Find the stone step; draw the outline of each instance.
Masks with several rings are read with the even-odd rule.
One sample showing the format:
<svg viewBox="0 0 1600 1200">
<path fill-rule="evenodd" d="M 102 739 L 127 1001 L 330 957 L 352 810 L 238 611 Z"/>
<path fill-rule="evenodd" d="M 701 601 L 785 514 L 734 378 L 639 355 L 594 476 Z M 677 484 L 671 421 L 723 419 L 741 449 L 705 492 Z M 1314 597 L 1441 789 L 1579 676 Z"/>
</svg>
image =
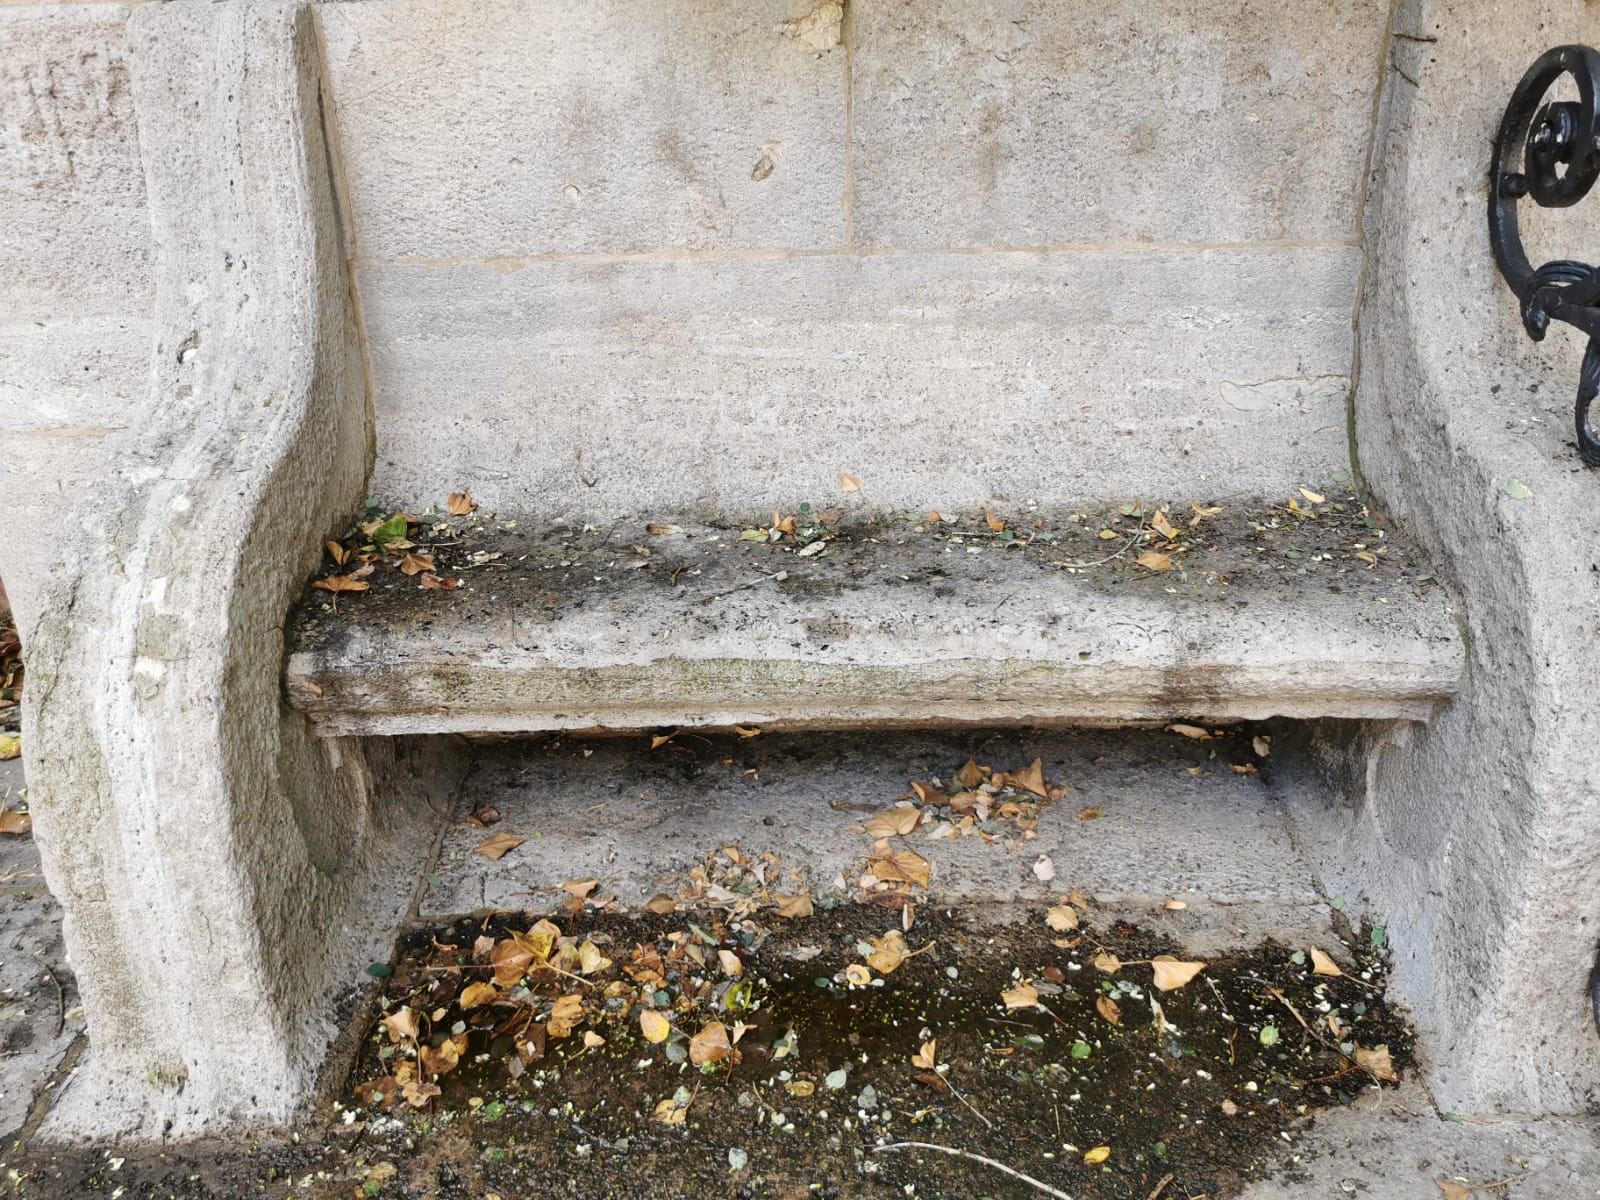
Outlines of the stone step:
<svg viewBox="0 0 1600 1200">
<path fill-rule="evenodd" d="M 1463 651 L 1451 600 L 1418 562 L 1353 516 L 1326 506 L 1315 521 L 1272 508 L 1236 511 L 1168 541 L 1148 533 L 1147 514 L 1020 516 L 998 533 L 987 524 L 859 514 L 773 542 L 752 540 L 737 526 L 646 525 L 644 519 L 620 521 L 604 529 L 483 522 L 472 528 L 436 525 L 431 554 L 455 590 L 426 589 L 384 561 L 366 578 L 370 591 L 342 595 L 335 614 L 328 591 L 309 591 L 292 631 L 286 682 L 289 699 L 330 735 L 749 725 L 798 728 L 969 723 L 1025 725 L 1327 717 L 1424 719 L 1461 684 Z M 1154 571 L 1133 563 L 1142 546 L 1166 545 L 1171 569 Z"/>
<path fill-rule="evenodd" d="M 1067 791 L 1040 806 L 1030 837 L 1018 823 L 991 812 L 992 824 L 955 837 L 929 837 L 931 822 L 890 844 L 928 860 L 928 885 L 909 891 L 916 903 L 1043 903 L 1079 890 L 1103 911 L 1164 929 L 1203 950 L 1269 934 L 1291 941 L 1326 935 L 1331 912 L 1291 834 L 1287 805 L 1274 789 L 1272 758 L 1255 755 L 1249 733 L 1202 742 L 1162 731 L 1017 731 L 1013 730 L 763 734 L 758 736 L 682 733 L 654 749 L 648 736 L 556 734 L 480 746 L 418 909 L 421 918 L 434 921 L 498 908 L 548 913 L 571 899 L 560 884 L 593 878 L 592 900 L 607 897 L 632 910 L 658 895 L 681 896 L 693 869 L 732 844 L 748 862 L 770 854 L 765 883 L 777 896 L 809 891 L 818 907 L 855 898 L 876 839 L 863 831 L 874 813 L 890 809 L 918 783 L 960 792 L 952 776 L 971 758 L 995 771 L 1022 770 L 1039 758 L 1047 785 Z M 523 841 L 494 862 L 476 851 L 485 838 L 502 833 Z M 460 819 L 485 805 L 497 811 L 499 821 L 482 829 Z"/>
</svg>

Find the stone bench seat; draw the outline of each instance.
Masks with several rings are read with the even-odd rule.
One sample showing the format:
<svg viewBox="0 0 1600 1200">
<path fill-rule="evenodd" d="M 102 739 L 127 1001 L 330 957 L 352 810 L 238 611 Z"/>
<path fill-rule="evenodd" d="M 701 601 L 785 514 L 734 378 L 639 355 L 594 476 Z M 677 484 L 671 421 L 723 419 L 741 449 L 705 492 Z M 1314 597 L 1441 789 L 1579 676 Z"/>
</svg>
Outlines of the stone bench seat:
<svg viewBox="0 0 1600 1200">
<path fill-rule="evenodd" d="M 519 521 L 433 552 L 453 590 L 423 588 L 389 564 L 377 566 L 366 593 L 342 595 L 336 614 L 325 590 L 312 590 L 300 609 L 287 668 L 287 697 L 329 735 L 748 725 L 802 727 L 981 722 L 1029 724 L 1340 717 L 1425 719 L 1460 687 L 1464 656 L 1450 597 L 1394 545 L 1376 567 L 1356 557 L 1364 532 L 1339 517 L 1253 531 L 1244 509 L 1161 572 L 1134 565 L 1132 517 L 1054 520 L 1028 544 L 1010 546 L 978 520 L 955 525 L 918 518 L 846 521 L 823 542 L 752 542 L 739 527 L 682 526 L 653 537 L 639 519 L 588 532 Z"/>
</svg>

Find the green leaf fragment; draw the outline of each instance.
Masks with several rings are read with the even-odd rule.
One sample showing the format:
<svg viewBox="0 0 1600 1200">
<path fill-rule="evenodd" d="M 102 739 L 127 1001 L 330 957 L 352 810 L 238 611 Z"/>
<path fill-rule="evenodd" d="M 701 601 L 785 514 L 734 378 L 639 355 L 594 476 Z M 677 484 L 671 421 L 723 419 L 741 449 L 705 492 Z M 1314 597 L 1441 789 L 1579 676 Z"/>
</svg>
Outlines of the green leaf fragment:
<svg viewBox="0 0 1600 1200">
<path fill-rule="evenodd" d="M 1527 485 L 1519 480 L 1512 479 L 1505 486 L 1505 494 L 1512 499 L 1527 499 L 1533 495 L 1533 490 Z"/>
</svg>

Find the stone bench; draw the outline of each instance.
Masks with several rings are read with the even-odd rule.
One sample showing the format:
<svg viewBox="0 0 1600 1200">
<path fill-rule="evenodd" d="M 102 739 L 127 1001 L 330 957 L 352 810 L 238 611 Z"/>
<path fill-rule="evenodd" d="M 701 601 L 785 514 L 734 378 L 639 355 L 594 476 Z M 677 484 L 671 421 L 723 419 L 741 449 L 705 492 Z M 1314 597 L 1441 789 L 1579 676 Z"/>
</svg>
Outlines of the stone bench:
<svg viewBox="0 0 1600 1200">
<path fill-rule="evenodd" d="M 1448 1110 L 1576 1111 L 1600 1078 L 1584 987 L 1600 916 L 1600 817 L 1586 717 L 1596 573 L 1581 525 L 1593 484 L 1563 442 L 1570 361 L 1525 344 L 1487 249 L 1482 176 L 1505 91 L 1548 43 L 1593 37 L 1579 0 L 1549 0 L 1536 23 L 1484 1 L 1350 4 L 1031 6 L 782 1 L 687 12 L 635 5 L 228 2 L 0 9 L 0 83 L 0 486 L 18 505 L 0 560 L 28 645 L 27 751 L 37 833 L 90 1020 L 90 1057 L 52 1114 L 56 1129 L 173 1132 L 292 1116 L 313 1093 L 336 1029 L 335 1003 L 392 944 L 433 837 L 428 804 L 446 804 L 472 753 L 443 734 L 680 726 L 1065 725 L 1287 719 L 1336 802 L 1310 807 L 1307 850 L 1326 886 L 1387 923 L 1396 949 L 1395 987 L 1422 1027 L 1434 1093 Z M 920 514 L 1038 513 L 1048 532 L 1132 499 L 1258 511 L 1345 476 L 1410 570 L 1338 554 L 1300 569 L 1096 575 L 1050 539 L 927 570 L 955 546 Z M 469 485 L 489 522 L 484 549 L 511 562 L 569 536 L 585 569 L 479 571 L 455 592 L 376 587 L 323 612 L 324 540 L 349 528 L 368 499 L 415 510 Z M 814 557 L 756 558 L 732 531 L 774 507 L 851 503 L 855 534 Z M 626 563 L 651 536 L 693 584 Z"/>
</svg>

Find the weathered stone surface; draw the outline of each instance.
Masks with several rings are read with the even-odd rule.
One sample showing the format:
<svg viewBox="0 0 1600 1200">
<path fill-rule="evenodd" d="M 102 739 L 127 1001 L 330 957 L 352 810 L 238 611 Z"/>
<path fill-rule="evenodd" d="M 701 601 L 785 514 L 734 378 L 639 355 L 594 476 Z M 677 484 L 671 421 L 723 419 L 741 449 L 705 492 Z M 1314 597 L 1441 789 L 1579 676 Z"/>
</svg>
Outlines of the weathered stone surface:
<svg viewBox="0 0 1600 1200">
<path fill-rule="evenodd" d="M 1515 300 L 1495 273 L 1484 218 L 1484 176 L 1490 142 L 1511 89 L 1534 58 L 1555 43 L 1597 40 L 1594 9 L 1578 0 L 1533 0 L 1514 9 L 1486 0 L 1418 0 L 1401 5 L 1377 162 L 1378 184 L 1366 225 L 1374 264 L 1361 315 L 1361 377 L 1356 416 L 1362 474 L 1388 511 L 1422 540 L 1462 596 L 1471 648 L 1469 688 L 1431 724 L 1377 733 L 1370 756 L 1352 764 L 1351 807 L 1333 814 L 1312 847 L 1330 885 L 1386 916 L 1396 950 L 1393 985 L 1419 1021 L 1430 1062 L 1430 1085 L 1441 1108 L 1454 1111 L 1573 1112 L 1600 1100 L 1600 1044 L 1586 990 L 1600 924 L 1600 750 L 1593 735 L 1593 693 L 1600 666 L 1594 623 L 1600 592 L 1594 540 L 1567 532 L 1570 515 L 1593 505 L 1596 478 L 1578 464 L 1570 424 L 1580 353 L 1566 334 L 1536 346 L 1524 338 Z M 1513 478 L 1532 490 L 1527 500 L 1507 495 Z M 1586 252 L 1571 241 L 1557 251 L 1564 257 Z"/>
<path fill-rule="evenodd" d="M 417 862 L 416 817 L 375 802 L 379 787 L 399 802 L 427 776 L 399 747 L 318 739 L 277 701 L 282 617 L 327 525 L 360 504 L 368 436 L 364 381 L 318 118 L 317 46 L 306 7 L 268 3 L 149 5 L 129 19 L 130 57 L 158 262 L 154 363 L 140 427 L 73 509 L 61 556 L 69 566 L 50 579 L 28 648 L 24 714 L 35 827 L 46 875 L 66 911 L 65 940 L 87 1009 L 92 1049 L 49 1117 L 54 1133 L 129 1131 L 153 1137 L 221 1123 L 286 1118 L 308 1097 L 333 1031 L 329 1004 L 381 947 L 408 898 L 405 877 L 383 860 L 399 846 Z"/>
<path fill-rule="evenodd" d="M 1262 249 L 1207 252 L 809 257 L 730 262 L 529 263 L 511 271 L 482 265 L 371 265 L 360 271 L 379 435 L 374 492 L 417 499 L 467 485 L 491 508 L 604 515 L 829 501 L 843 473 L 859 476 L 870 503 L 943 509 L 1005 498 L 1056 503 L 1142 495 L 1269 496 L 1347 466 L 1345 397 L 1351 350 L 1348 308 L 1360 262 L 1355 249 Z"/>
<path fill-rule="evenodd" d="M 651 752 L 645 738 L 554 739 L 483 748 L 463 794 L 467 810 L 487 804 L 502 814 L 495 831 L 525 838 L 524 843 L 494 863 L 473 852 L 485 832 L 461 823 L 448 830 L 420 914 L 439 919 L 496 908 L 554 911 L 564 880 L 594 878 L 599 891 L 635 908 L 675 885 L 712 850 L 736 842 L 746 854 L 776 853 L 785 890 L 837 891 L 841 873 L 852 891 L 871 839 L 851 830 L 864 813 L 832 804 L 888 808 L 913 779 L 945 778 L 982 744 L 978 760 L 1002 770 L 1041 758 L 1047 780 L 1071 787 L 1069 796 L 1043 810 L 1034 840 L 911 839 L 908 846 L 931 861 L 930 902 L 1041 903 L 1077 888 L 1104 907 L 1103 920 L 1123 916 L 1169 933 L 1195 951 L 1254 944 L 1267 931 L 1281 938 L 1329 936 L 1329 913 L 1270 793 L 1258 777 L 1232 773 L 1222 761 L 1250 760 L 1248 741 L 1205 746 L 1171 733 L 989 733 L 724 736 Z M 1049 857 L 1056 878 L 1042 882 L 1033 869 L 1040 857 Z M 1077 819 L 1085 804 L 1101 808 L 1098 820 Z M 1182 899 L 1189 908 L 1164 910 L 1166 899 Z"/>
<path fill-rule="evenodd" d="M 636 526 L 602 537 L 504 539 L 492 543 L 504 561 L 465 575 L 465 588 L 424 591 L 393 570 L 380 595 L 348 598 L 338 617 L 303 612 L 287 673 L 289 698 L 329 733 L 350 734 L 747 724 L 840 727 L 872 722 L 1025 724 L 1202 718 L 1218 721 L 1279 716 L 1424 718 L 1461 683 L 1462 652 L 1448 596 L 1408 580 L 1371 574 L 1361 563 L 1313 574 L 1240 569 L 1202 552 L 1190 571 L 1114 582 L 1053 567 L 1058 551 L 935 541 L 915 519 L 905 527 L 885 523 L 829 543 L 826 558 L 740 544 L 737 531 L 696 529 L 651 539 L 658 569 L 630 548 L 643 534 Z M 1231 573 L 1225 587 L 1202 573 L 1208 565 Z"/>
<path fill-rule="evenodd" d="M 38 6 L 0 10 L 0 360 L 0 492 L 7 500 L 6 532 L 0 543 L 0 569 L 8 573 L 21 627 L 27 631 L 38 614 L 37 593 L 57 561 L 66 507 L 94 482 L 111 436 L 131 424 L 147 389 L 152 285 L 148 257 L 149 226 L 124 30 L 129 10 L 123 5 Z"/>
<path fill-rule="evenodd" d="M 854 235 L 859 245 L 896 247 L 1011 246 L 1140 241 L 1192 243 L 1271 239 L 1345 241 L 1353 239 L 1389 5 L 1374 0 L 1305 0 L 1288 6 L 1271 0 L 1134 0 L 1110 4 L 1003 0 L 860 0 L 852 4 Z"/>
<path fill-rule="evenodd" d="M 321 15 L 357 243 L 363 257 L 524 256 L 550 253 L 817 247 L 841 245 L 845 229 L 846 61 L 842 50 L 806 54 L 780 26 L 812 8 L 810 0 L 762 0 L 730 5 L 711 0 L 646 5 L 623 0 L 548 0 L 530 5 L 509 0 L 442 5 L 423 0 L 323 5 Z"/>
</svg>

